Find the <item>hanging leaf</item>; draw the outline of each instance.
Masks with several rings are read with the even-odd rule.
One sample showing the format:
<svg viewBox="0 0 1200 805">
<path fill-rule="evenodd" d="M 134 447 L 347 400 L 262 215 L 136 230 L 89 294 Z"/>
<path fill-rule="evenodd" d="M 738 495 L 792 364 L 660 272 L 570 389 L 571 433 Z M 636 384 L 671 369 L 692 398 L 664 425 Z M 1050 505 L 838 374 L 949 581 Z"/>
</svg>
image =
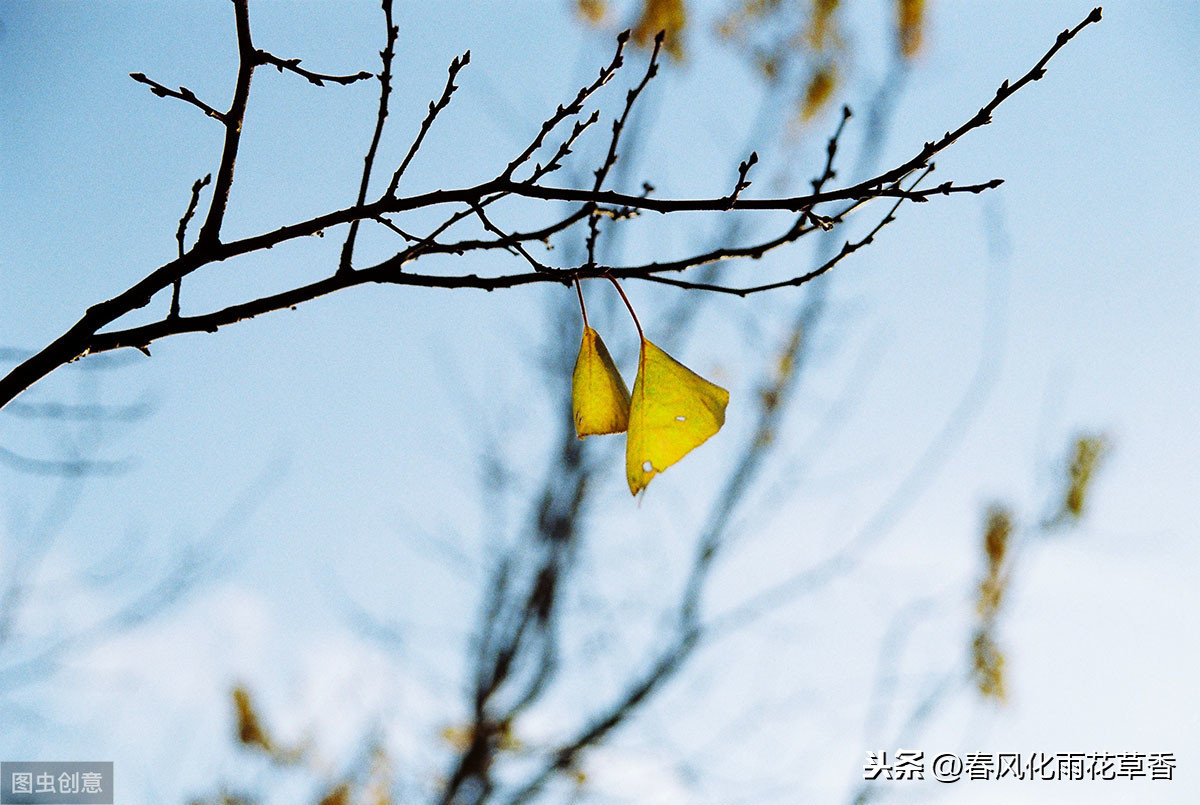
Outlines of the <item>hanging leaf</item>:
<svg viewBox="0 0 1200 805">
<path fill-rule="evenodd" d="M 630 393 L 602 340 L 596 331 L 589 326 L 585 326 L 580 350 L 572 377 L 573 416 L 578 437 L 626 432 L 630 407 Z"/>
<path fill-rule="evenodd" d="M 653 477 L 675 463 L 720 430 L 724 422 L 729 395 L 726 390 L 701 378 L 643 337 L 629 415 L 626 454 L 627 480 L 634 496 L 646 488 Z"/>
</svg>

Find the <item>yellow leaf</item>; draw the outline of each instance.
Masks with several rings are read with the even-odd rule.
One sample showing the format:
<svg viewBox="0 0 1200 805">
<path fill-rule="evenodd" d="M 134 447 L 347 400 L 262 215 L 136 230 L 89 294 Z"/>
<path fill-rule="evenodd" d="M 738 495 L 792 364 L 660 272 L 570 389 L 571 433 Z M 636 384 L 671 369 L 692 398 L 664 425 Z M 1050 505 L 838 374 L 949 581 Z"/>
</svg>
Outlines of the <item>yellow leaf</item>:
<svg viewBox="0 0 1200 805">
<path fill-rule="evenodd" d="M 921 48 L 925 8 L 923 0 L 898 0 L 899 34 L 899 42 L 901 53 L 905 58 L 911 58 L 917 54 Z"/>
<path fill-rule="evenodd" d="M 807 122 L 822 111 L 833 96 L 837 81 L 836 71 L 832 65 L 827 65 L 813 73 L 806 87 L 801 109 L 801 120 Z"/>
<path fill-rule="evenodd" d="M 634 40 L 639 46 L 647 46 L 661 30 L 665 33 L 664 48 L 676 60 L 682 59 L 684 54 L 682 36 L 687 24 L 687 12 L 684 0 L 644 0 L 641 15 L 632 32 Z"/>
<path fill-rule="evenodd" d="M 729 395 L 726 390 L 707 381 L 676 361 L 643 337 L 637 374 L 632 395 L 626 449 L 627 480 L 634 496 L 646 488 L 653 477 L 675 463 L 720 430 L 724 422 Z"/>
<path fill-rule="evenodd" d="M 599 334 L 589 326 L 585 326 L 581 347 L 572 377 L 573 416 L 578 437 L 626 432 L 630 406 L 630 394 Z"/>
<path fill-rule="evenodd" d="M 451 725 L 443 728 L 440 734 L 442 739 L 459 751 L 465 751 L 470 747 L 473 736 L 472 730 L 468 727 Z"/>
<path fill-rule="evenodd" d="M 581 16 L 591 25 L 600 25 L 604 23 L 608 13 L 607 4 L 605 0 L 577 0 L 577 9 Z"/>
</svg>

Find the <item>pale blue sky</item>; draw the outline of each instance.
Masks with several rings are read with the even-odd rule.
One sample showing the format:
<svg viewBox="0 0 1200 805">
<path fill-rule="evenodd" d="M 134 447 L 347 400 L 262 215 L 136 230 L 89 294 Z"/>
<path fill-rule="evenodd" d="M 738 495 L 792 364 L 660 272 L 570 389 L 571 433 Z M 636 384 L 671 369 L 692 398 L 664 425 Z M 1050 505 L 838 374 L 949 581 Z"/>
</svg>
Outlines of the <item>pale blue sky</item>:
<svg viewBox="0 0 1200 805">
<path fill-rule="evenodd" d="M 867 249 L 837 268 L 829 343 L 844 342 L 807 379 L 784 435 L 799 442 L 817 426 L 865 349 L 876 367 L 852 418 L 811 473 L 792 473 L 786 453 L 772 469 L 788 501 L 756 528 L 721 577 L 714 603 L 731 602 L 846 541 L 939 429 L 977 368 L 988 306 L 1002 304 L 1005 337 L 988 399 L 925 493 L 852 577 L 737 645 L 760 666 L 705 657 L 679 691 L 705 691 L 706 674 L 728 673 L 727 712 L 746 704 L 739 691 L 783 697 L 779 717 L 764 725 L 815 802 L 844 799 L 867 750 L 893 749 L 886 736 L 862 736 L 863 707 L 886 614 L 919 594 L 962 603 L 976 580 L 980 508 L 997 496 L 1033 514 L 1048 466 L 1079 427 L 1108 431 L 1116 446 L 1083 531 L 1034 553 L 1004 628 L 1014 674 L 1012 707 L 974 721 L 952 710 L 928 740 L 952 751 L 1176 751 L 1181 778 L 1169 788 L 1136 789 L 1141 802 L 1196 801 L 1200 744 L 1196 570 L 1200 441 L 1200 282 L 1195 274 L 1200 16 L 1193 3 L 1120 3 L 1055 58 L 1047 73 L 937 161 L 940 180 L 1007 179 L 997 192 L 910 207 Z M 19 728 L 0 730 L 0 757 L 116 759 L 124 801 L 176 801 L 233 772 L 223 692 L 235 677 L 261 689 L 279 713 L 354 700 L 363 717 L 413 718 L 410 756 L 428 754 L 455 698 L 461 638 L 474 614 L 478 567 L 453 572 L 430 560 L 426 532 L 483 563 L 477 461 L 482 439 L 499 445 L 523 490 L 537 485 L 557 420 L 538 363 L 551 287 L 492 294 L 365 287 L 210 334 L 172 338 L 105 377 L 105 400 L 155 399 L 155 416 L 114 436 L 102 457 L 136 461 L 133 473 L 92 481 L 54 551 L 56 573 L 91 564 L 131 532 L 134 555 L 162 556 L 189 539 L 225 557 L 223 575 L 171 614 L 19 697 Z M 175 253 L 174 231 L 192 181 L 216 167 L 221 129 L 185 104 L 157 98 L 127 77 L 133 71 L 226 105 L 236 67 L 229 7 L 218 3 L 8 3 L 0 12 L 0 347 L 36 348 Z M 439 3 L 401 9 L 392 122 L 379 161 L 396 163 L 454 55 L 472 49 L 459 91 L 404 181 L 412 191 L 489 179 L 610 52 L 607 38 L 581 28 L 561 2 Z M 609 585 L 613 562 L 641 559 L 617 584 L 632 599 L 689 556 L 686 525 L 749 419 L 747 349 L 771 348 L 787 298 L 715 299 L 679 359 L 732 389 L 727 431 L 657 480 L 640 507 L 629 501 L 615 454 L 585 586 Z M 232 239 L 352 201 L 375 109 L 374 84 L 320 89 L 264 69 L 256 76 L 225 234 Z M 975 112 L 1003 78 L 1021 75 L 1091 4 L 934 2 L 927 51 L 909 80 L 880 163 L 895 163 Z M 663 196 L 724 193 L 760 92 L 736 54 L 716 46 L 702 25 L 689 64 L 668 67 L 647 93 L 651 131 L 641 173 Z M 376 70 L 381 27 L 376 3 L 252 3 L 253 30 L 261 46 L 329 72 Z M 191 313 L 332 270 L 342 234 L 335 233 L 189 277 L 182 304 Z M 338 604 L 348 589 L 362 605 L 413 623 L 424 672 L 349 635 Z M 881 2 L 853 4 L 857 56 L 846 100 L 860 110 L 879 77 Z M 639 220 L 624 253 L 674 253 L 712 236 L 714 219 L 662 220 Z M 0 467 L 0 527 L 16 545 L 21 512 L 45 505 L 51 484 Z M 235 535 L 208 535 L 223 510 L 281 459 L 288 468 Z M 0 412 L 0 446 L 29 455 L 56 456 L 62 436 Z M 820 120 L 786 156 L 798 182 L 814 172 L 832 119 Z M 628 283 L 649 335 L 676 289 Z M 66 368 L 29 392 L 27 400 L 70 399 L 81 372 Z M 746 274 L 781 276 L 812 259 L 804 247 L 755 263 Z M 626 319 L 600 314 L 606 340 L 619 356 L 634 344 Z M 1000 219 L 1012 250 L 1002 269 L 988 261 L 987 226 Z M 642 773 L 619 746 L 596 761 L 619 779 Z M 1129 801 L 1127 789 L 1081 787 L 1078 801 Z M 367 232 L 358 263 L 386 254 L 390 238 Z M 1005 788 L 949 792 L 954 801 L 997 802 Z M 1069 801 L 1074 792 L 1028 788 L 1022 801 Z M 506 256 L 466 257 L 478 273 L 507 269 Z M 663 792 L 680 783 L 657 767 L 644 771 Z M 721 762 L 744 775 L 756 761 L 731 754 Z M 76 618 L 96 601 L 63 614 L 43 600 L 47 618 Z M 643 54 L 605 99 L 618 102 Z M 862 132 L 847 131 L 847 173 Z M 825 649 L 782 639 L 793 628 Z M 163 298 L 130 322 L 166 312 Z"/>
</svg>

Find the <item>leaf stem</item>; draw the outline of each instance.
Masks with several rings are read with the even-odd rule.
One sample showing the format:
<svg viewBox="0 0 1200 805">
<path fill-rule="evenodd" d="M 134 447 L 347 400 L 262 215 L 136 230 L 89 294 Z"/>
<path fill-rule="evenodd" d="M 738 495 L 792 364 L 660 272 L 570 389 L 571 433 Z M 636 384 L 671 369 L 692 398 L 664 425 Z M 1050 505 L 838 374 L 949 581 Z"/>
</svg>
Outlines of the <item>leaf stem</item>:
<svg viewBox="0 0 1200 805">
<path fill-rule="evenodd" d="M 639 337 L 643 342 L 645 339 L 644 333 L 633 307 L 617 279 L 609 274 L 605 274 L 604 278 L 608 279 L 614 286 L 622 299 L 632 318 L 639 334 Z"/>
<path fill-rule="evenodd" d="M 574 284 L 577 294 L 584 326 L 586 331 L 589 327 L 589 326 L 584 299 L 581 288 L 581 283 L 578 277 L 574 277 Z"/>
</svg>

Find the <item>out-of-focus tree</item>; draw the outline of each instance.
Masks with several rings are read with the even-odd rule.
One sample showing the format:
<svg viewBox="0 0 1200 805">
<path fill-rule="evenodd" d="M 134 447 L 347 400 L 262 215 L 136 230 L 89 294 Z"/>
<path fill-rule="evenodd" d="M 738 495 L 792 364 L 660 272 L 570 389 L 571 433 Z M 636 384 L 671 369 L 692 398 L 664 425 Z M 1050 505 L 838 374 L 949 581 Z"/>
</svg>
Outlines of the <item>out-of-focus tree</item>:
<svg viewBox="0 0 1200 805">
<path fill-rule="evenodd" d="M 73 366 L 77 388 L 75 399 L 22 399 L 4 408 L 0 444 L 0 508 L 8 515 L 0 528 L 0 710 L 13 730 L 26 712 L 17 701 L 29 689 L 51 690 L 60 673 L 96 648 L 164 614 L 222 570 L 223 548 L 278 476 L 278 467 L 270 468 L 253 488 L 241 494 L 204 532 L 190 536 L 181 544 L 156 549 L 157 540 L 148 539 L 168 530 L 167 524 L 157 523 L 153 528 L 131 525 L 113 542 L 83 528 L 81 510 L 105 480 L 135 470 L 137 460 L 132 456 L 110 456 L 155 410 L 150 396 L 116 402 L 109 401 L 115 378 L 129 362 L 116 354 Z M 0 361 L 11 363 L 30 357 L 23 349 L 0 347 Z"/>
<path fill-rule="evenodd" d="M 845 30 L 847 6 L 859 5 L 851 0 L 731 0 L 719 16 L 714 26 L 716 37 L 749 60 L 767 82 L 785 84 L 799 122 L 807 122 L 828 109 L 839 95 L 839 78 L 853 69 L 852 39 Z M 634 40 L 645 47 L 659 30 L 666 30 L 665 48 L 677 61 L 686 58 L 686 43 L 695 9 L 687 0 L 646 0 L 632 5 Z M 900 63 L 910 62 L 919 55 L 924 42 L 927 8 L 923 0 L 893 0 L 891 7 L 895 54 Z M 628 21 L 616 6 L 623 5 L 605 0 L 576 0 L 578 12 L 589 24 L 610 30 Z"/>
</svg>

